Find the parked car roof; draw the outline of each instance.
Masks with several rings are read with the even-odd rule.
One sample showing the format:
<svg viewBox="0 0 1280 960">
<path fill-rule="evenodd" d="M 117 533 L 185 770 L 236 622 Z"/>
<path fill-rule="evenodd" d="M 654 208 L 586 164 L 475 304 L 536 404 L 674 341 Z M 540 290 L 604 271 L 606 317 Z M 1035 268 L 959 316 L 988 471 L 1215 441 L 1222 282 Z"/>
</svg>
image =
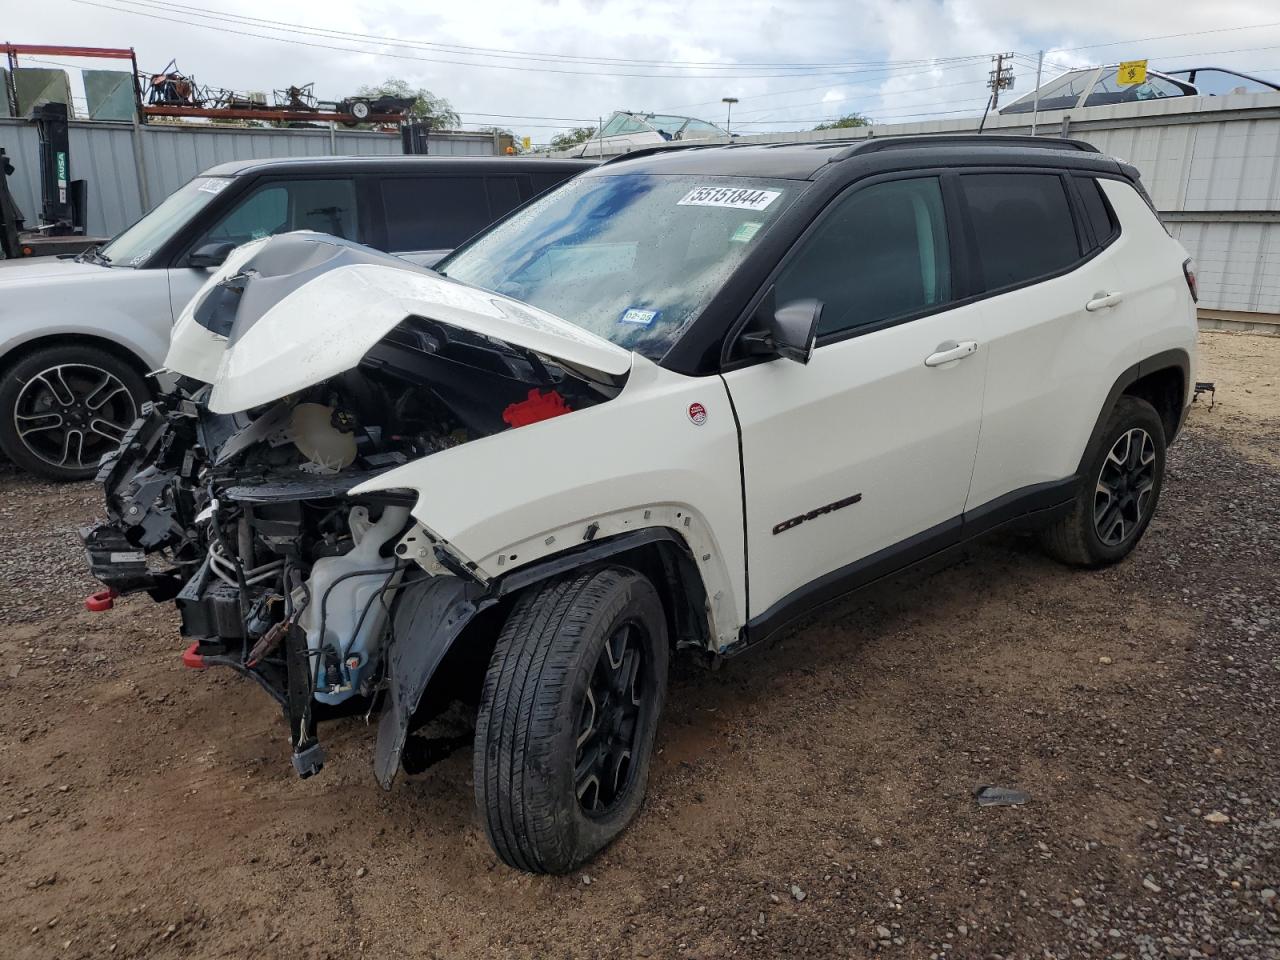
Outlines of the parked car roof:
<svg viewBox="0 0 1280 960">
<path fill-rule="evenodd" d="M 814 179 L 830 164 L 855 158 L 875 158 L 874 165 L 886 167 L 917 167 L 924 163 L 946 166 L 987 162 L 1035 162 L 1072 166 L 1115 166 L 1115 162 L 1099 154 L 1096 149 L 1083 141 L 1053 137 L 1028 137 L 975 134 L 971 135 L 904 136 L 783 143 L 669 146 L 640 150 L 607 161 L 589 175 L 608 175 L 616 173 L 649 173 L 752 177 L 800 180 Z"/>
<path fill-rule="evenodd" d="M 589 168 L 598 164 L 598 159 L 559 159 L 493 156 L 465 156 L 443 157 L 415 156 L 326 156 L 322 157 L 288 157 L 229 161 L 204 170 L 201 175 L 231 177 L 267 172 L 293 172 L 338 171 L 346 173 L 362 173 L 428 171 L 440 173 L 473 170 L 482 165 L 489 168 L 483 172 L 498 172 L 502 170 L 526 172 Z"/>
</svg>

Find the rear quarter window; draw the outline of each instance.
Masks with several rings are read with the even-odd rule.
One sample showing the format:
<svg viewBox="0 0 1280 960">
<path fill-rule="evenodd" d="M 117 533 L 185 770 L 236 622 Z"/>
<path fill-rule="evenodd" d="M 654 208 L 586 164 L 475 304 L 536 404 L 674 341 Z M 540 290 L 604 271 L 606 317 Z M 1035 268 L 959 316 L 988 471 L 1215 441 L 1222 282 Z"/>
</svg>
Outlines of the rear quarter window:
<svg viewBox="0 0 1280 960">
<path fill-rule="evenodd" d="M 963 197 L 972 224 L 984 290 L 991 291 L 1021 284 L 1065 270 L 1082 258 L 1071 208 L 1062 179 L 1058 174 L 993 173 L 962 175 L 960 180 Z"/>
<path fill-rule="evenodd" d="M 1118 233 L 1118 223 L 1097 179 L 1092 177 L 1076 179 L 1076 184 L 1081 198 L 1086 220 L 1092 233 L 1094 247 L 1105 247 Z"/>
</svg>

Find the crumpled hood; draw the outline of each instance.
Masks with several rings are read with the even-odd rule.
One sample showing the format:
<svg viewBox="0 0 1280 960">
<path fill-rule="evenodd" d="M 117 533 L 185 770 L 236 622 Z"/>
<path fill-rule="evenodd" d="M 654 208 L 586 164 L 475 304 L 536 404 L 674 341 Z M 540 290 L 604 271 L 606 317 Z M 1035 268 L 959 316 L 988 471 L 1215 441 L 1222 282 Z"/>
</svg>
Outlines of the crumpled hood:
<svg viewBox="0 0 1280 960">
<path fill-rule="evenodd" d="M 619 378 L 631 369 L 631 352 L 551 314 L 505 296 L 462 284 L 385 254 L 328 237 L 295 234 L 272 238 L 246 258 L 240 249 L 209 283 L 183 314 L 167 362 L 171 370 L 213 383 L 208 406 L 214 413 L 235 413 L 273 401 L 354 368 L 374 345 L 408 317 L 422 317 L 528 349 L 584 372 Z M 276 242 L 330 244 L 344 249 L 346 254 L 307 254 L 294 273 L 277 273 L 267 279 L 278 285 L 279 299 L 273 300 L 277 287 L 263 283 L 256 302 L 249 302 L 256 278 L 252 265 L 269 255 Z M 219 285 L 231 294 L 235 315 L 227 339 L 210 330 Z M 214 377 L 208 377 L 211 354 L 225 342 Z M 190 350 L 192 327 L 201 334 L 202 347 Z M 304 280 L 299 286 L 288 278 Z"/>
</svg>

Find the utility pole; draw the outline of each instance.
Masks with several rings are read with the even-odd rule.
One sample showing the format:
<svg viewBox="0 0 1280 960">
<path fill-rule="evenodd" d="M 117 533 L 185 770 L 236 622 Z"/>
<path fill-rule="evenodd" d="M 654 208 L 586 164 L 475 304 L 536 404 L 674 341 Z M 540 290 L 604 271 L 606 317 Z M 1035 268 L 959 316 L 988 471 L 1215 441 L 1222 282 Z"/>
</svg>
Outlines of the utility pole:
<svg viewBox="0 0 1280 960">
<path fill-rule="evenodd" d="M 1036 84 L 1033 99 L 1033 117 L 1031 135 L 1035 136 L 1037 132 L 1039 93 L 1042 80 L 1042 71 L 1044 59 L 1044 51 L 1040 50 L 1038 54 L 1036 77 Z"/>
<path fill-rule="evenodd" d="M 726 133 L 731 136 L 731 113 L 733 104 L 738 103 L 740 98 L 732 97 L 725 97 L 721 99 L 727 106 Z"/>
<path fill-rule="evenodd" d="M 1013 87 L 1014 81 L 1012 61 L 1014 55 L 1011 51 L 991 57 L 994 67 L 990 72 L 988 85 L 992 92 L 990 108 L 995 110 L 998 106 L 999 91 Z M 1006 61 L 1011 62 L 1006 67 Z"/>
</svg>

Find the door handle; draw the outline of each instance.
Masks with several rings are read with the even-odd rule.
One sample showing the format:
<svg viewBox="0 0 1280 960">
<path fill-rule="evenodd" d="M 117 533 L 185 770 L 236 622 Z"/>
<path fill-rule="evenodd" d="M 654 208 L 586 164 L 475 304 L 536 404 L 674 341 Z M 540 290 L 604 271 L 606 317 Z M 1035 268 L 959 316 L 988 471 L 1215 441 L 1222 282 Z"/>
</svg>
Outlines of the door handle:
<svg viewBox="0 0 1280 960">
<path fill-rule="evenodd" d="M 1111 307 L 1120 303 L 1123 299 L 1123 293 L 1118 292 L 1114 293 L 1108 293 L 1104 291 L 1099 291 L 1086 303 L 1085 308 L 1087 312 L 1094 312 Z"/>
<path fill-rule="evenodd" d="M 979 344 L 975 341 L 947 341 L 938 345 L 934 352 L 926 358 L 924 362 L 927 367 L 936 367 L 971 356 L 977 351 Z"/>
</svg>

